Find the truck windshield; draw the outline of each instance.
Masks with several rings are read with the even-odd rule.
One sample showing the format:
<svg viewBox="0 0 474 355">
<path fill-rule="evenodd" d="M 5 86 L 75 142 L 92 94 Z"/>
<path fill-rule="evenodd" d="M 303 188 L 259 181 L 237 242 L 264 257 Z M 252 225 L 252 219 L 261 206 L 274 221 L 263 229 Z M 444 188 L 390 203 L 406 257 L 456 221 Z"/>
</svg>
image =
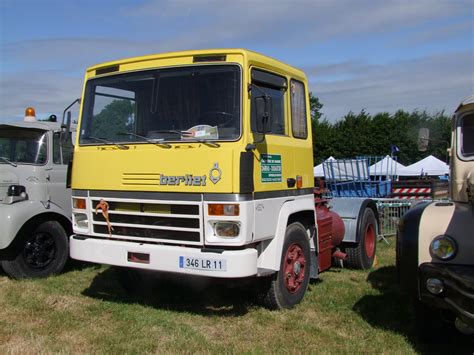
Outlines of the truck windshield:
<svg viewBox="0 0 474 355">
<path fill-rule="evenodd" d="M 182 141 L 193 142 L 200 141 L 235 140 L 239 138 L 241 133 L 241 79 L 240 67 L 233 65 L 204 65 L 151 70 L 121 74 L 89 80 L 86 85 L 86 90 L 81 123 L 79 143 L 96 145 L 124 143 L 145 143 L 165 141 Z"/>
<path fill-rule="evenodd" d="M 462 118 L 461 125 L 461 152 L 463 156 L 474 156 L 474 114 L 468 114 Z"/>
<path fill-rule="evenodd" d="M 47 161 L 47 136 L 45 131 L 37 129 L 23 128 L 16 127 L 5 125 L 0 125 L 0 164 L 25 164 L 44 165 Z"/>
</svg>

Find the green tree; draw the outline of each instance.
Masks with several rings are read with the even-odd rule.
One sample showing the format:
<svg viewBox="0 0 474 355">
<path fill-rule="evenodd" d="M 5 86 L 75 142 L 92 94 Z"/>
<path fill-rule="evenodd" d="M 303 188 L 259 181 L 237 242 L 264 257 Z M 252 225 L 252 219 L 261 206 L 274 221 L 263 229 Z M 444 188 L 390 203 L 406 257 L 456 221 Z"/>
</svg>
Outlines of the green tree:
<svg viewBox="0 0 474 355">
<path fill-rule="evenodd" d="M 130 131 L 134 129 L 134 118 L 135 106 L 133 102 L 125 99 L 121 100 L 116 99 L 104 107 L 99 113 L 95 115 L 92 124 L 92 131 L 94 136 L 101 138 L 112 140 L 112 141 L 117 140 L 117 134 Z"/>
<path fill-rule="evenodd" d="M 310 108 L 310 112 L 312 121 L 314 121 L 318 122 L 322 115 L 321 110 L 323 106 L 318 97 L 314 96 L 311 91 L 309 94 Z"/>
</svg>

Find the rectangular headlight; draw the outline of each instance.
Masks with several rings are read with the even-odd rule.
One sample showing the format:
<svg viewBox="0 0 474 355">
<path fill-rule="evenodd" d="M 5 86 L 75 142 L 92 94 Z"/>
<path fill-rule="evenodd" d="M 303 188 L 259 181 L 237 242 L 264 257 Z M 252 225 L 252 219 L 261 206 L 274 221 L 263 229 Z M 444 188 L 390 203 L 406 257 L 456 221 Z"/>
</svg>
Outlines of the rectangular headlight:
<svg viewBox="0 0 474 355">
<path fill-rule="evenodd" d="M 76 227 L 83 229 L 87 229 L 88 227 L 88 218 L 86 214 L 80 213 L 74 213 L 74 222 Z"/>
<path fill-rule="evenodd" d="M 238 236 L 240 232 L 240 224 L 239 222 L 227 221 L 217 221 L 213 223 L 214 232 L 215 234 L 220 237 L 227 238 L 233 238 Z"/>
</svg>

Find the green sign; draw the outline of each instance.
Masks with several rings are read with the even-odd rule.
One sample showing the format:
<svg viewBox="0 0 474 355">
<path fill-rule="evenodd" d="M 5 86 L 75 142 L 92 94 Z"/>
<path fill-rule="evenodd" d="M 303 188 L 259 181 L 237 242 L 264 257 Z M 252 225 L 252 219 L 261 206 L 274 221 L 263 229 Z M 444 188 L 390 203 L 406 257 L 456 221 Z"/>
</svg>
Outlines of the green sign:
<svg viewBox="0 0 474 355">
<path fill-rule="evenodd" d="M 267 154 L 261 154 L 261 179 L 262 183 L 269 182 L 282 182 L 282 170 L 281 155 Z"/>
</svg>

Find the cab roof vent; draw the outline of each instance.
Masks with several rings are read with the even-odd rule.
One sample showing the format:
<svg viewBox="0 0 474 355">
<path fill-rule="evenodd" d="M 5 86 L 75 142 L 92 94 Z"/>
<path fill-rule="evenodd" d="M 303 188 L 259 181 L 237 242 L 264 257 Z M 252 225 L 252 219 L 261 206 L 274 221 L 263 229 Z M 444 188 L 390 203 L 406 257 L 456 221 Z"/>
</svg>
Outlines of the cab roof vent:
<svg viewBox="0 0 474 355">
<path fill-rule="evenodd" d="M 103 68 L 96 69 L 96 75 L 100 75 L 109 73 L 117 71 L 119 71 L 120 67 L 119 65 L 114 65 L 116 66 L 101 67 Z"/>
<path fill-rule="evenodd" d="M 226 55 L 198 55 L 200 56 L 195 56 L 193 57 L 193 61 L 194 63 L 207 62 L 226 61 Z"/>
</svg>

